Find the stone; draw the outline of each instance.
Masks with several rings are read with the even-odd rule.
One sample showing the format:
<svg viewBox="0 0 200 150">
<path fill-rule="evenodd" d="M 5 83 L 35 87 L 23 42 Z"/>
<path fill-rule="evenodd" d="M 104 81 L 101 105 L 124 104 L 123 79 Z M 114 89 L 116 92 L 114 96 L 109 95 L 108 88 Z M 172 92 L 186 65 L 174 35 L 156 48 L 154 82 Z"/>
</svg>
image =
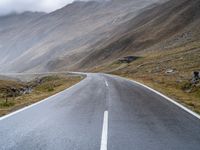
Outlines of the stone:
<svg viewBox="0 0 200 150">
<path fill-rule="evenodd" d="M 136 60 L 137 59 L 139 58 L 135 56 L 125 56 L 127 57 L 120 58 L 118 61 L 122 63 L 130 63 Z"/>
<path fill-rule="evenodd" d="M 175 72 L 173 69 L 168 69 L 164 72 L 167 74 L 171 74 Z"/>
<path fill-rule="evenodd" d="M 192 83 L 194 84 L 198 83 L 198 82 L 200 79 L 200 72 L 199 71 L 195 71 L 193 72 Z"/>
</svg>

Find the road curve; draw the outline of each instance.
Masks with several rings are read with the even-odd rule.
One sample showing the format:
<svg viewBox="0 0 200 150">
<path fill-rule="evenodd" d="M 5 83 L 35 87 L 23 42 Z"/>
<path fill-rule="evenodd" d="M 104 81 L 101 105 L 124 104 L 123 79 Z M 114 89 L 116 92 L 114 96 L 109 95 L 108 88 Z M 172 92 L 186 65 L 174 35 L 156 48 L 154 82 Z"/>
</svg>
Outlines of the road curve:
<svg viewBox="0 0 200 150">
<path fill-rule="evenodd" d="M 127 80 L 118 77 L 102 74 L 88 74 L 88 77 L 75 86 L 56 95 L 34 106 L 14 114 L 6 118 L 0 119 L 0 149 L 3 150 L 200 150 L 200 120 L 194 116 L 157 94 L 142 86 Z"/>
</svg>

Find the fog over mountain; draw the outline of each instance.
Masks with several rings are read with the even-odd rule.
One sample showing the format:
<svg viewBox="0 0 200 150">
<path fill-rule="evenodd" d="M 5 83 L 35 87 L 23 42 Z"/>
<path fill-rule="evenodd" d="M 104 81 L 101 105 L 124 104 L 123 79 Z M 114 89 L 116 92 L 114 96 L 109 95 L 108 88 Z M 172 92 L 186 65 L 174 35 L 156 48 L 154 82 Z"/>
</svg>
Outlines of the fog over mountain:
<svg viewBox="0 0 200 150">
<path fill-rule="evenodd" d="M 0 3 L 0 16 L 8 14 L 17 13 L 22 13 L 26 11 L 41 12 L 49 12 L 47 13 L 54 11 L 67 5 L 75 1 L 96 1 L 100 2 L 105 1 L 110 1 L 108 0 L 1 0 Z"/>
<path fill-rule="evenodd" d="M 12 13 L 21 13 L 25 11 L 32 11 L 47 12 L 51 12 L 62 7 L 63 7 L 68 4 L 73 2 L 73 0 L 1 0 L 0 3 L 0 15 L 4 15 Z"/>
<path fill-rule="evenodd" d="M 74 70 L 72 71 L 83 70 L 118 58 L 121 56 L 143 50 L 161 44 L 159 43 L 169 42 L 177 35 L 186 32 L 191 34 L 191 41 L 194 37 L 192 30 L 196 28 L 199 20 L 199 0 L 172 0 L 168 2 L 161 0 L 113 0 L 111 1 L 91 1 L 85 2 L 81 1 L 77 1 L 51 13 L 40 13 L 26 12 L 19 14 L 12 14 L 0 17 L 0 72 L 39 72 L 61 70 Z M 183 39 L 179 42 L 185 42 Z M 169 28 L 163 29 L 168 26 Z"/>
</svg>

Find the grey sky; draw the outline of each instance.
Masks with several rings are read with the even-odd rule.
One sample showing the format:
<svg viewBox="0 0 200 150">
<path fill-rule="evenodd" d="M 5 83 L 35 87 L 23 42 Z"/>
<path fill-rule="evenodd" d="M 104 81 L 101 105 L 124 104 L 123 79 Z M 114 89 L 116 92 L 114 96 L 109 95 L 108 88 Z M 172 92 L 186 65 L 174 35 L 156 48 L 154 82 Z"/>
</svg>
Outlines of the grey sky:
<svg viewBox="0 0 200 150">
<path fill-rule="evenodd" d="M 74 0 L 0 0 L 0 15 L 3 15 L 14 12 L 32 11 L 39 11 L 50 12 L 60 8 L 72 2 Z"/>
</svg>

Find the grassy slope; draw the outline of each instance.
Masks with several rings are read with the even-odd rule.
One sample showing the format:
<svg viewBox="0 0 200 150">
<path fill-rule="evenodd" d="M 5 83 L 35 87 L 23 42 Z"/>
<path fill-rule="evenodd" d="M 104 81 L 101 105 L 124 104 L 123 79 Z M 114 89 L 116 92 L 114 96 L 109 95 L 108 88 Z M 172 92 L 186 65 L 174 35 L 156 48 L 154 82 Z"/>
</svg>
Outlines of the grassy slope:
<svg viewBox="0 0 200 150">
<path fill-rule="evenodd" d="M 19 95 L 13 98 L 12 96 L 8 96 L 8 101 L 7 103 L 4 95 L 9 94 L 9 92 L 5 89 L 15 88 L 17 89 L 25 87 L 28 85 L 32 85 L 35 84 L 36 81 L 32 81 L 28 83 L 23 83 L 15 81 L 4 80 L 0 80 L 0 116 L 2 116 L 16 110 L 31 104 L 39 101 L 57 93 L 77 83 L 81 80 L 81 77 L 76 77 L 70 76 L 72 77 L 66 76 L 49 76 L 41 78 L 41 84 L 36 85 L 33 89 L 33 91 L 29 94 Z"/>
<path fill-rule="evenodd" d="M 163 49 L 164 47 L 175 46 L 180 44 L 198 40 L 200 37 L 200 30 L 199 26 L 200 22 L 200 0 L 170 0 L 165 3 L 157 5 L 153 7 L 144 10 L 137 16 L 121 24 L 112 30 L 109 37 L 101 41 L 92 46 L 92 51 L 78 63 L 79 64 L 79 68 L 87 70 L 98 65 L 102 65 L 109 62 L 114 59 L 131 54 L 145 50 L 147 51 L 153 49 Z"/>
<path fill-rule="evenodd" d="M 114 74 L 121 76 L 139 81 L 165 94 L 174 99 L 193 110 L 200 113 L 200 86 L 199 84 L 191 86 L 190 81 L 192 77 L 192 72 L 196 70 L 200 70 L 200 42 L 193 42 L 174 48 L 161 51 L 156 51 L 145 53 L 142 57 L 135 61 L 129 64 L 122 64 L 116 61 L 110 64 L 109 64 L 95 68 L 93 71 L 98 72 L 104 72 Z M 168 69 L 172 69 L 175 71 L 172 73 L 165 73 Z"/>
</svg>

